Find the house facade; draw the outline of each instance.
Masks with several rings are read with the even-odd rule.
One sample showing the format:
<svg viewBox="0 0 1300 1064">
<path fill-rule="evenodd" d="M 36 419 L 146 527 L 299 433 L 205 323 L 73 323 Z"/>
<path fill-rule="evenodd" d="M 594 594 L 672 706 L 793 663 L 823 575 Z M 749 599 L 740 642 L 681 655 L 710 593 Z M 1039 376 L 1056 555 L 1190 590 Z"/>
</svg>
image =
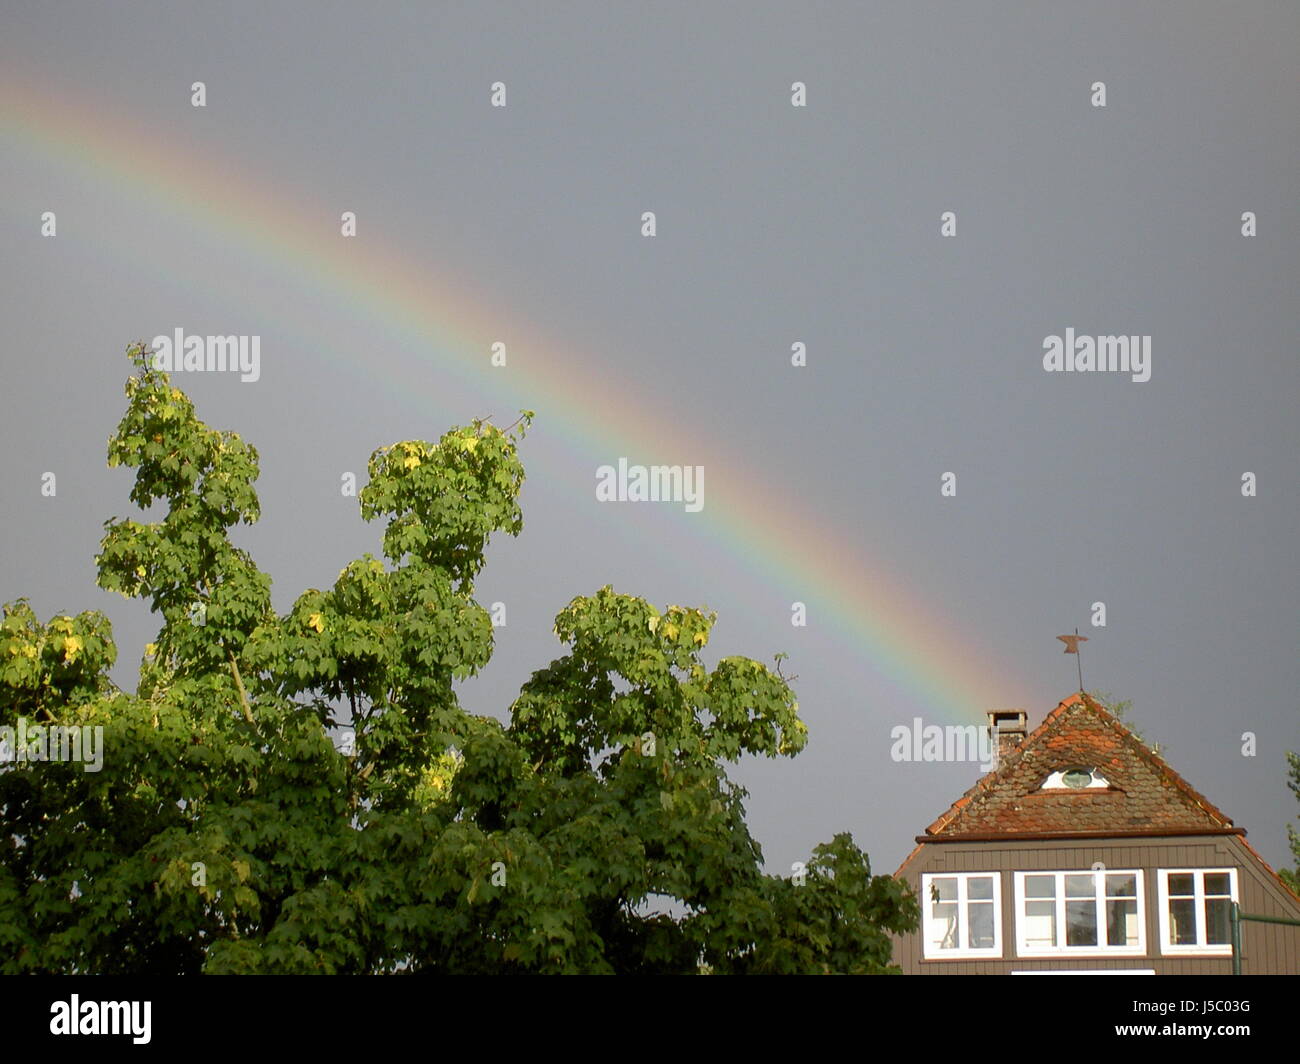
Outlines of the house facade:
<svg viewBox="0 0 1300 1064">
<path fill-rule="evenodd" d="M 997 765 L 927 829 L 895 875 L 909 882 L 921 903 L 922 921 L 918 931 L 895 938 L 894 961 L 908 974 L 1232 974 L 1231 903 L 1246 913 L 1300 921 L 1300 901 L 1246 842 L 1245 834 L 1101 705 L 1081 692 L 1061 702 L 1031 735 L 1022 710 L 989 714 L 998 752 Z M 1243 974 L 1300 974 L 1300 927 L 1257 922 L 1241 922 Z"/>
</svg>

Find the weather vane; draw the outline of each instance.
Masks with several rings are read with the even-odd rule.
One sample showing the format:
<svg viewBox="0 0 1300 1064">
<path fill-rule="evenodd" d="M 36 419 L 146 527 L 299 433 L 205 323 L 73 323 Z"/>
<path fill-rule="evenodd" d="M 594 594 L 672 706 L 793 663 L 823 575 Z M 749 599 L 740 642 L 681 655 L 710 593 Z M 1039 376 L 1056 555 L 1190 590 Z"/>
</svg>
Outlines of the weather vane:
<svg viewBox="0 0 1300 1064">
<path fill-rule="evenodd" d="M 1066 644 L 1064 654 L 1076 654 L 1078 669 L 1079 689 L 1081 693 L 1084 689 L 1082 677 L 1080 643 L 1088 641 L 1087 637 L 1079 635 L 1077 626 L 1073 635 L 1060 635 L 1055 638 Z"/>
</svg>

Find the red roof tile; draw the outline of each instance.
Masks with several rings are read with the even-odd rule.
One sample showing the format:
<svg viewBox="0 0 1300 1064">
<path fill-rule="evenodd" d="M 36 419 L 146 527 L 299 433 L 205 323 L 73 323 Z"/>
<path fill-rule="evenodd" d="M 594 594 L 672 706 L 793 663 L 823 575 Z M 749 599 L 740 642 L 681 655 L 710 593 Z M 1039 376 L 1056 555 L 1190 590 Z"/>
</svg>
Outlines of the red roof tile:
<svg viewBox="0 0 1300 1064">
<path fill-rule="evenodd" d="M 1232 821 L 1203 797 L 1096 701 L 1080 693 L 1063 700 L 1025 741 L 925 830 L 928 836 L 946 838 L 981 835 L 1161 834 L 1200 830 L 1232 830 Z M 1074 766 L 1093 769 L 1111 785 L 1106 789 L 1042 790 L 1042 784 L 1053 772 Z"/>
</svg>

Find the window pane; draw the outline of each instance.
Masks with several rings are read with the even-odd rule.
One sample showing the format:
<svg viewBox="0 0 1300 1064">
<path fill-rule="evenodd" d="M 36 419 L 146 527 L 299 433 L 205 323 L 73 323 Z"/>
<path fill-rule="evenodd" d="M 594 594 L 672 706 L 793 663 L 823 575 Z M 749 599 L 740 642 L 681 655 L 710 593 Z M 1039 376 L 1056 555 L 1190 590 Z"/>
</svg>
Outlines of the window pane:
<svg viewBox="0 0 1300 1064">
<path fill-rule="evenodd" d="M 1168 879 L 1168 893 L 1172 896 L 1192 896 L 1194 892 L 1194 875 L 1190 873 L 1181 873 L 1179 874 L 1169 874 Z"/>
<path fill-rule="evenodd" d="M 1098 944 L 1096 909 L 1096 901 L 1066 901 L 1067 932 L 1066 946 L 1094 946 Z"/>
<path fill-rule="evenodd" d="M 991 877 L 973 877 L 967 881 L 967 895 L 970 900 L 991 900 L 993 896 L 993 881 Z"/>
<path fill-rule="evenodd" d="M 1207 944 L 1212 945 L 1230 945 L 1230 912 L 1231 900 L 1222 898 L 1214 898 L 1206 900 L 1206 922 Z"/>
<path fill-rule="evenodd" d="M 930 895 L 932 900 L 939 901 L 957 901 L 957 886 L 956 879 L 951 877 L 933 878 L 930 884 Z"/>
<path fill-rule="evenodd" d="M 1229 896 L 1231 892 L 1230 887 L 1230 875 L 1226 873 L 1206 873 L 1204 877 L 1204 891 L 1206 895 L 1212 895 Z"/>
<path fill-rule="evenodd" d="M 1026 901 L 1025 906 L 1024 935 L 1026 946 L 1033 948 L 1054 947 L 1056 943 L 1056 918 L 1054 901 Z"/>
<path fill-rule="evenodd" d="M 1030 875 L 1025 877 L 1025 897 L 1030 898 L 1055 898 L 1055 877 L 1050 875 Z"/>
<path fill-rule="evenodd" d="M 1174 945 L 1196 945 L 1194 901 L 1190 899 L 1178 899 L 1169 901 L 1169 944 Z"/>
<path fill-rule="evenodd" d="M 1136 946 L 1138 942 L 1137 903 L 1135 899 L 1113 900 L 1107 902 L 1107 944 L 1111 946 Z"/>
<path fill-rule="evenodd" d="M 1136 876 L 1125 874 L 1107 874 L 1106 879 L 1106 892 L 1108 897 L 1115 898 L 1119 897 L 1126 898 L 1136 898 Z"/>
<path fill-rule="evenodd" d="M 1096 879 L 1091 873 L 1084 875 L 1065 875 L 1065 893 L 1067 898 L 1094 898 L 1096 890 Z"/>
<path fill-rule="evenodd" d="M 992 902 L 971 903 L 968 907 L 968 919 L 971 948 L 992 948 L 994 944 L 994 911 Z"/>
<path fill-rule="evenodd" d="M 954 902 L 936 902 L 931 905 L 931 925 L 930 944 L 935 950 L 956 949 L 960 945 L 959 934 L 958 905 Z"/>
</svg>

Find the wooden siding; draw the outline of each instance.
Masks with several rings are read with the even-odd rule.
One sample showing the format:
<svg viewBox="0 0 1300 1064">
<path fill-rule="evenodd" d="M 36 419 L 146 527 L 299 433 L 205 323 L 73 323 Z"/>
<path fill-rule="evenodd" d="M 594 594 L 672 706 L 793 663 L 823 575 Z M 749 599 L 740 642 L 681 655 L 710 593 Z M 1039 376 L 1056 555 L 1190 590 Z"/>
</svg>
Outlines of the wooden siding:
<svg viewBox="0 0 1300 1064">
<path fill-rule="evenodd" d="M 1157 869 L 1237 868 L 1238 896 L 1243 912 L 1300 920 L 1300 904 L 1236 835 L 1217 836 L 1149 837 L 1069 840 L 925 843 L 905 864 L 899 874 L 921 898 L 921 875 L 963 872 L 1001 872 L 1002 957 L 947 960 L 925 959 L 922 954 L 922 930 L 895 938 L 894 961 L 907 974 L 1009 974 L 1014 971 L 1053 971 L 1154 969 L 1156 974 L 1232 974 L 1231 956 L 1161 955 L 1159 935 Z M 1017 957 L 1014 871 L 1088 871 L 1096 861 L 1115 869 L 1142 869 L 1143 880 L 1146 953 L 1118 956 Z M 1243 974 L 1300 974 L 1300 927 L 1242 922 Z"/>
</svg>

